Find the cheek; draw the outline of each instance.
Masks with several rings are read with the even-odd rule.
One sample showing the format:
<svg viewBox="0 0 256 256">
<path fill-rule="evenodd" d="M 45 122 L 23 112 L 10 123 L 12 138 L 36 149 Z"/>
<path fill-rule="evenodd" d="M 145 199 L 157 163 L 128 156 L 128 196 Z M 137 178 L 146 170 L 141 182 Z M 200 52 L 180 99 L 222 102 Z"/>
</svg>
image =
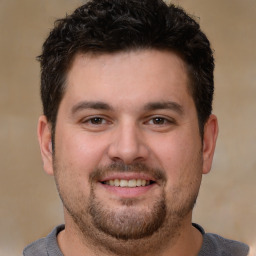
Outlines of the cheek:
<svg viewBox="0 0 256 256">
<path fill-rule="evenodd" d="M 86 137 L 84 133 L 78 133 L 80 132 L 73 133 L 73 135 L 71 131 L 59 133 L 57 138 L 56 136 L 55 151 L 55 161 L 54 172 L 55 178 L 58 184 L 58 189 L 60 190 L 60 194 L 68 200 L 69 197 L 74 199 L 82 195 L 85 199 L 90 194 L 91 184 L 89 184 L 89 176 L 92 171 L 99 166 L 99 164 L 102 160 L 104 149 L 103 145 L 99 141 L 94 138 L 90 138 Z"/>
<path fill-rule="evenodd" d="M 76 168 L 78 169 L 74 171 L 77 171 L 86 173 L 91 172 L 94 168 L 98 167 L 99 164 L 102 160 L 106 146 L 103 140 L 96 136 L 89 136 L 84 132 L 74 132 L 70 131 L 70 132 L 60 134 L 59 138 L 56 138 L 56 153 L 59 159 L 68 165 L 72 165 L 74 170 Z"/>
<path fill-rule="evenodd" d="M 201 173 L 202 163 L 202 159 L 200 138 L 198 138 L 194 135 L 183 133 L 176 133 L 168 136 L 162 139 L 162 143 L 155 143 L 154 154 L 160 164 L 160 167 L 164 169 L 166 173 L 169 182 L 173 186 L 179 183 L 188 183 L 196 174 Z"/>
</svg>

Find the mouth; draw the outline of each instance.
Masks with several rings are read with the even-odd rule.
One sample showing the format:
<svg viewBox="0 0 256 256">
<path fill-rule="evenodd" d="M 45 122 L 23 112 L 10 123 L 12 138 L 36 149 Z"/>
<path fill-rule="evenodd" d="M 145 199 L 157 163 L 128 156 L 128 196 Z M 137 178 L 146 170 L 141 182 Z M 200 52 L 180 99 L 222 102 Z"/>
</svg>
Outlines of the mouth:
<svg viewBox="0 0 256 256">
<path fill-rule="evenodd" d="M 128 198 L 130 199 L 135 198 L 139 198 L 139 197 L 144 195 L 150 191 L 154 188 L 158 187 L 154 185 L 158 184 L 154 181 L 148 178 L 147 179 L 143 178 L 131 178 L 126 177 L 120 178 L 115 177 L 117 178 L 112 178 L 106 179 L 103 181 L 99 181 L 99 184 L 101 184 L 101 187 L 104 188 L 104 193 L 108 193 L 108 192 L 114 196 L 114 198 L 124 198 L 122 199 Z"/>
<path fill-rule="evenodd" d="M 107 193 L 111 198 L 120 199 L 138 199 L 145 196 L 149 191 L 153 191 L 159 187 L 158 180 L 155 179 L 150 175 L 143 173 L 111 173 L 113 174 L 108 174 L 104 178 L 98 179 L 99 189 L 103 191 L 106 199 Z M 150 192 L 153 193 L 155 192 Z"/>
<path fill-rule="evenodd" d="M 124 179 L 111 179 L 109 180 L 103 181 L 101 182 L 102 184 L 111 186 L 115 187 L 132 188 L 141 187 L 145 187 L 153 184 L 156 183 L 156 182 L 152 180 L 140 179 L 128 179 L 130 180 Z"/>
</svg>

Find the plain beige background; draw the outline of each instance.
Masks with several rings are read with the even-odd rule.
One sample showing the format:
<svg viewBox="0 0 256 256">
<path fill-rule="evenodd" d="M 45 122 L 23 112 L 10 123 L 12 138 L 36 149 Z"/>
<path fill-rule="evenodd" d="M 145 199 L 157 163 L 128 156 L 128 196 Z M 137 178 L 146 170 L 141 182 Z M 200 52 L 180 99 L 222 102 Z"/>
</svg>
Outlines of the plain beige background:
<svg viewBox="0 0 256 256">
<path fill-rule="evenodd" d="M 0 143 L 0 256 L 15 255 L 20 255 L 24 246 L 32 241 L 45 235 L 56 225 L 62 223 L 62 209 L 52 178 L 47 176 L 43 171 L 36 136 L 37 119 L 41 112 L 41 105 L 39 97 L 39 64 L 35 61 L 35 57 L 40 54 L 42 44 L 55 20 L 72 11 L 84 1 L 72 0 L 0 0 Z M 256 241 L 256 190 L 255 186 L 256 176 L 256 119 L 255 115 L 256 105 L 256 28 L 256 0 L 175 0 L 189 12 L 197 17 L 203 29 L 211 41 L 215 52 L 216 64 L 215 81 L 216 89 L 214 105 L 214 112 L 219 118 L 220 132 L 212 172 L 204 178 L 198 202 L 195 210 L 194 221 L 202 224 L 207 231 L 218 233 L 224 236 L 246 242 L 250 244 Z"/>
</svg>

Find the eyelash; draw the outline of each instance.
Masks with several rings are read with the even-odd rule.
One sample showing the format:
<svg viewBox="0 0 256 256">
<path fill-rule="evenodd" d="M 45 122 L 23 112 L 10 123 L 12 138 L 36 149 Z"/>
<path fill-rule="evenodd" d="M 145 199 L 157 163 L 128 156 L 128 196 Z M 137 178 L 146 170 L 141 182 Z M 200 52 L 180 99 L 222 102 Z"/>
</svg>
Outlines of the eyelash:
<svg viewBox="0 0 256 256">
<path fill-rule="evenodd" d="M 152 127 L 152 129 L 167 129 L 167 128 L 177 124 L 176 120 L 170 117 L 158 116 L 148 116 L 144 122 L 143 121 L 143 125 L 148 125 Z M 90 129 L 95 129 L 99 130 L 104 129 L 113 122 L 104 116 L 89 116 L 84 119 L 81 120 L 81 124 L 84 125 Z"/>
<path fill-rule="evenodd" d="M 170 118 L 168 118 L 160 116 L 156 116 L 149 118 L 148 121 L 144 122 L 146 123 L 158 126 L 164 126 L 170 124 L 176 124 L 176 121 L 174 119 Z"/>
<path fill-rule="evenodd" d="M 149 121 L 149 122 L 152 121 L 154 125 L 164 125 L 168 123 L 171 123 L 171 121 L 163 117 L 154 117 L 155 118 L 151 118 Z"/>
<path fill-rule="evenodd" d="M 92 116 L 94 117 L 89 117 L 84 120 L 82 120 L 82 123 L 85 124 L 95 125 L 95 126 L 99 125 L 103 125 L 107 123 L 108 123 L 107 119 L 103 117 L 99 116 Z M 94 123 L 92 122 L 97 121 Z"/>
</svg>

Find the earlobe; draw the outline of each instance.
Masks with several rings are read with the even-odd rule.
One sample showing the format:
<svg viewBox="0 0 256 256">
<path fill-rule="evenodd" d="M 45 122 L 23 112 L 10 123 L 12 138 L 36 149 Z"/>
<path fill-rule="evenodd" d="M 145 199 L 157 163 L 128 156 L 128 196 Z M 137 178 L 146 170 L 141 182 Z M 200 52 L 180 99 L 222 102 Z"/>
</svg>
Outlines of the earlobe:
<svg viewBox="0 0 256 256">
<path fill-rule="evenodd" d="M 213 158 L 218 134 L 218 123 L 217 118 L 215 115 L 211 115 L 207 121 L 204 128 L 203 150 L 203 174 L 207 174 L 210 170 L 212 165 Z"/>
<path fill-rule="evenodd" d="M 46 116 L 42 115 L 44 116 L 40 116 L 38 123 L 38 128 L 37 133 L 40 147 L 42 160 L 43 160 L 43 164 L 45 172 L 50 175 L 53 175 L 53 166 L 52 145 L 51 126 L 49 122 L 47 120 Z"/>
</svg>

